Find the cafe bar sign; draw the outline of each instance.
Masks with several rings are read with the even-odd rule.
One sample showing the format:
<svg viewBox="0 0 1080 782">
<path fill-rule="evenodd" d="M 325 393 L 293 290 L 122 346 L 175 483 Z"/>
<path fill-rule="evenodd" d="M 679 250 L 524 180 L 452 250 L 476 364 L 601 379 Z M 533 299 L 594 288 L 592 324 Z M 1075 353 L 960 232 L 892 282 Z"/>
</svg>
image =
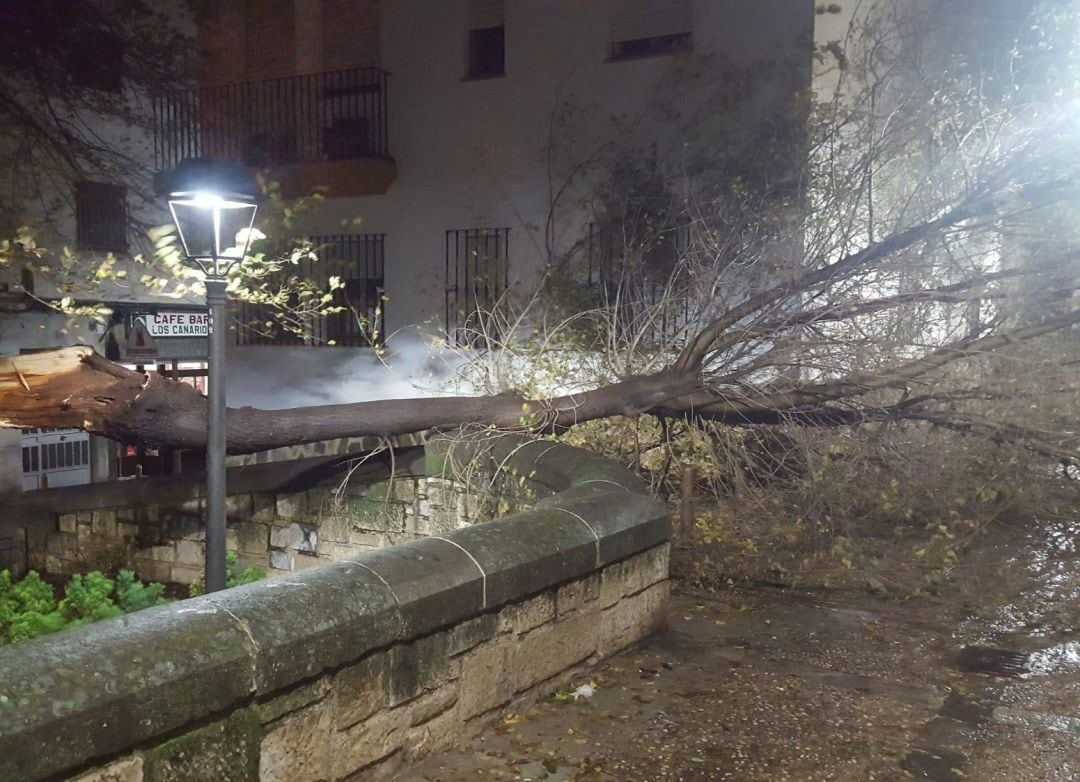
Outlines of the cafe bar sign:
<svg viewBox="0 0 1080 782">
<path fill-rule="evenodd" d="M 208 337 L 210 329 L 210 317 L 208 312 L 163 311 L 143 314 L 140 318 L 145 326 L 148 333 L 152 338 L 199 337 Z"/>
</svg>

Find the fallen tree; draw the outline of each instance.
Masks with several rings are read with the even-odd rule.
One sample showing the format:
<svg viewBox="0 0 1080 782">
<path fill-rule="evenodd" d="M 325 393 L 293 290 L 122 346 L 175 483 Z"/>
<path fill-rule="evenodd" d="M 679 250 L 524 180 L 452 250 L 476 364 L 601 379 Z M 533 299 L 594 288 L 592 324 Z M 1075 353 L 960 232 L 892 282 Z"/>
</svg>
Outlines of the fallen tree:
<svg viewBox="0 0 1080 782">
<path fill-rule="evenodd" d="M 523 311 L 482 313 L 466 343 L 496 357 L 513 350 L 521 332 L 543 333 L 537 305 L 573 313 L 560 322 L 587 323 L 588 340 L 574 348 L 606 357 L 611 371 L 594 381 L 565 377 L 572 393 L 511 385 L 489 395 L 377 401 L 284 410 L 231 409 L 227 416 L 228 451 L 243 453 L 346 436 L 388 436 L 425 430 L 470 427 L 550 432 L 599 418 L 651 414 L 669 419 L 710 420 L 733 426 L 853 426 L 884 421 L 915 421 L 1022 446 L 1054 460 L 1075 462 L 1076 346 L 1072 331 L 1080 316 L 1072 295 L 1080 284 L 1077 237 L 1064 209 L 1078 194 L 1073 116 L 1066 111 L 1037 113 L 1057 96 L 1054 80 L 1030 64 L 1022 82 L 988 89 L 984 73 L 946 71 L 937 82 L 924 77 L 934 58 L 952 63 L 949 48 L 908 46 L 922 15 L 871 20 L 857 30 L 862 48 L 837 47 L 842 79 L 834 97 L 800 120 L 802 129 L 780 165 L 771 157 L 755 169 L 733 175 L 730 161 L 695 161 L 696 178 L 678 180 L 688 161 L 646 157 L 637 149 L 607 148 L 571 174 L 582 180 L 590 169 L 612 170 L 619 185 L 595 188 L 593 210 L 619 239 L 617 268 L 603 267 L 588 309 L 540 294 Z M 0 359 L 0 427 L 77 427 L 120 441 L 155 448 L 198 448 L 206 444 L 206 400 L 189 386 L 119 366 L 84 347 Z M 551 279 L 570 278 L 573 252 L 559 258 L 549 247 Z M 694 242 L 670 254 L 674 230 L 692 229 Z M 1009 53 L 1054 50 L 1031 41 Z M 582 194 L 568 185 L 551 189 L 557 194 Z M 1061 21 L 1050 31 L 1066 36 L 1070 29 Z"/>
</svg>

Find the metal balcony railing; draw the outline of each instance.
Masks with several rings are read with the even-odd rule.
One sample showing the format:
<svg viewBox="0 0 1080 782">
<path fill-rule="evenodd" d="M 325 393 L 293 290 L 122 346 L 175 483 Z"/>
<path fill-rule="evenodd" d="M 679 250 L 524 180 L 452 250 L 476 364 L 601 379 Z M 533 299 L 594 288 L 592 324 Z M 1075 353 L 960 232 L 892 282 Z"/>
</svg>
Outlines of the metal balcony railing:
<svg viewBox="0 0 1080 782">
<path fill-rule="evenodd" d="M 154 103 L 155 153 L 158 170 L 170 169 L 185 158 L 202 156 L 238 160 L 254 167 L 310 162 L 389 156 L 387 132 L 387 73 L 381 69 L 368 67 L 202 88 L 174 93 Z"/>
</svg>

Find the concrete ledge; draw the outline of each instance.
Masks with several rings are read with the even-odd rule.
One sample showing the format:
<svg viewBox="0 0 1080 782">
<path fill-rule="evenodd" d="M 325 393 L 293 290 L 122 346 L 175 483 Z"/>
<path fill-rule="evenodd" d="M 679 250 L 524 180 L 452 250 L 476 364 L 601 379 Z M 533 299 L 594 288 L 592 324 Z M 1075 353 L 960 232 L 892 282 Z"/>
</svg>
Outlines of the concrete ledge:
<svg viewBox="0 0 1080 782">
<path fill-rule="evenodd" d="M 291 767 L 294 760 L 266 747 L 309 730 L 324 730 L 325 714 L 288 720 L 289 725 L 252 738 L 249 718 L 236 716 L 254 704 L 273 703 L 272 713 L 288 714 L 336 686 L 347 686 L 349 732 L 376 730 L 379 715 L 358 723 L 379 708 L 408 709 L 406 729 L 417 728 L 452 707 L 460 709 L 445 722 L 478 714 L 595 653 L 612 651 L 655 626 L 661 604 L 667 563 L 668 513 L 627 470 L 567 445 L 509 437 L 433 442 L 427 464 L 446 467 L 464 458 L 515 474 L 548 490 L 535 510 L 360 555 L 348 560 L 99 623 L 0 650 L 0 779 L 38 780 L 109 761 L 128 763 L 120 754 L 137 746 L 152 778 L 161 762 L 145 747 L 164 746 L 178 730 L 218 737 L 243 733 L 244 768 L 256 768 L 250 754 L 262 740 L 261 778 L 278 778 L 269 769 Z M 375 686 L 390 676 L 389 695 L 370 704 L 358 687 Z M 555 616 L 558 603 L 590 607 L 594 615 Z M 350 763 L 360 763 L 359 744 L 346 746 Z M 510 630 L 513 643 L 493 638 Z M 474 655 L 465 667 L 456 655 Z M 648 601 L 635 597 L 648 587 Z"/>
</svg>

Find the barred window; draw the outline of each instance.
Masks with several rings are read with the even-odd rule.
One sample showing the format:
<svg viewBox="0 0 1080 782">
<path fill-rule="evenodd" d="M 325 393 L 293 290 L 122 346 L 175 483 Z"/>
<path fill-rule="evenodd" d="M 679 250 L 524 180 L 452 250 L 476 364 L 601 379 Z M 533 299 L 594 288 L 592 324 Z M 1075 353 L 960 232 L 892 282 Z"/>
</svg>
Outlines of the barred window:
<svg viewBox="0 0 1080 782">
<path fill-rule="evenodd" d="M 80 248 L 91 250 L 124 252 L 128 249 L 126 187 L 105 183 L 84 181 L 76 184 L 76 238 Z"/>
<path fill-rule="evenodd" d="M 383 325 L 386 307 L 384 272 L 385 234 L 340 234 L 309 237 L 317 252 L 318 260 L 304 259 L 300 263 L 298 276 L 323 286 L 327 286 L 330 276 L 337 276 L 344 286 L 333 292 L 331 305 L 341 311 L 312 318 L 302 323 L 293 322 L 293 329 L 283 328 L 283 311 L 270 306 L 245 302 L 237 302 L 236 344 L 368 346 L 380 344 L 384 338 Z"/>
<path fill-rule="evenodd" d="M 498 328 L 490 315 L 507 291 L 509 270 L 508 247 L 509 228 L 482 228 L 478 229 L 454 229 L 446 231 L 445 288 L 445 320 L 447 337 L 452 344 L 480 346 L 486 337 L 498 337 Z"/>
</svg>

